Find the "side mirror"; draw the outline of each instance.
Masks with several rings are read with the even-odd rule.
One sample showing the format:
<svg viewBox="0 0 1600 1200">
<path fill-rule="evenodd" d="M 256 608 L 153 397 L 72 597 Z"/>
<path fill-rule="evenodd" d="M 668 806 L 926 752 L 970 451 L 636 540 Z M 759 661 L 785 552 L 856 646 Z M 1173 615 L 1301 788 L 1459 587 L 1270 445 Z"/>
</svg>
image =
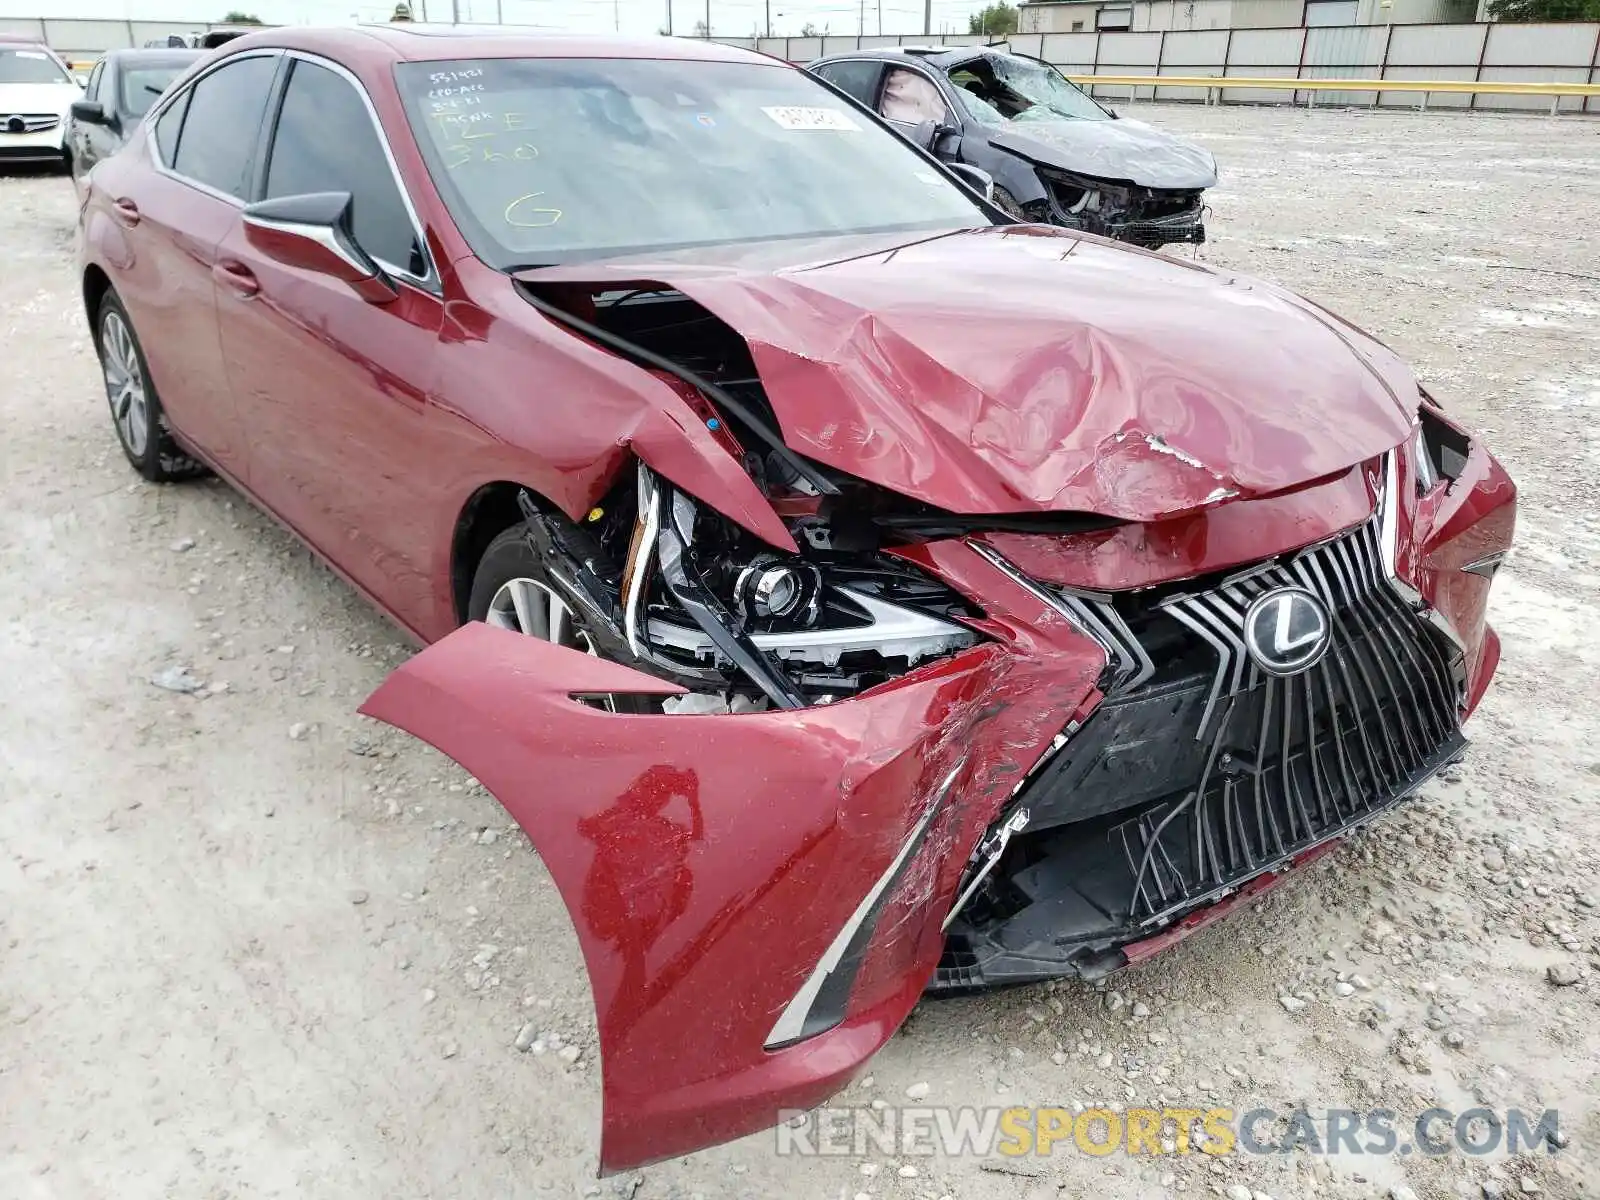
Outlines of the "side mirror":
<svg viewBox="0 0 1600 1200">
<path fill-rule="evenodd" d="M 953 173 L 962 178 L 969 188 L 978 194 L 988 203 L 993 203 L 995 185 L 992 176 L 987 172 L 977 167 L 962 163 L 947 163 L 947 168 Z"/>
<path fill-rule="evenodd" d="M 320 192 L 266 200 L 248 206 L 242 211 L 246 239 L 255 249 L 279 263 L 326 275 L 348 284 L 359 296 L 371 303 L 391 302 L 399 293 L 390 276 L 356 243 L 351 230 L 352 197 L 346 192 Z"/>
<path fill-rule="evenodd" d="M 111 124 L 111 116 L 100 102 L 88 100 L 77 100 L 72 102 L 70 110 L 72 118 L 88 124 L 100 125 L 105 126 Z"/>
<path fill-rule="evenodd" d="M 917 145 L 935 156 L 940 156 L 947 138 L 959 133 L 959 131 L 939 121 L 930 119 L 920 123 L 910 137 Z"/>
</svg>

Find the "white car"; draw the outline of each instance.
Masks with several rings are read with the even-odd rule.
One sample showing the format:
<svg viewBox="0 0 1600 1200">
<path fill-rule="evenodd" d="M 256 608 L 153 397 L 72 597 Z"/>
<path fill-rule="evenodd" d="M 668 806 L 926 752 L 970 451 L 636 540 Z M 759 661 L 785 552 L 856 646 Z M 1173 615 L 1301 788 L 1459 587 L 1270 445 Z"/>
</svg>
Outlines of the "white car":
<svg viewBox="0 0 1600 1200">
<path fill-rule="evenodd" d="M 42 44 L 0 39 L 0 164 L 30 161 L 56 161 L 67 164 L 65 139 L 72 103 L 82 97 L 82 89 L 69 67 L 59 56 Z"/>
</svg>

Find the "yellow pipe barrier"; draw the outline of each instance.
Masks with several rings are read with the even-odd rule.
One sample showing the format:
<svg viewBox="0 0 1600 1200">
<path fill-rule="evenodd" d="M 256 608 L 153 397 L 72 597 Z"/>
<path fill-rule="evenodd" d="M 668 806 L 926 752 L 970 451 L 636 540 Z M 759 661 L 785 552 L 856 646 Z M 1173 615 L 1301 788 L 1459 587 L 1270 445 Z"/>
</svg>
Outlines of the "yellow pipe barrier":
<svg viewBox="0 0 1600 1200">
<path fill-rule="evenodd" d="M 1409 92 L 1422 94 L 1421 108 L 1426 111 L 1428 96 L 1433 93 L 1462 94 L 1551 96 L 1550 114 L 1556 116 L 1562 96 L 1600 97 L 1600 84 L 1558 81 L 1467 81 L 1290 77 L 1268 78 L 1224 76 L 1122 75 L 1068 75 L 1069 80 L 1081 86 L 1100 85 L 1139 87 L 1176 87 L 1205 89 L 1207 105 L 1217 101 L 1222 90 L 1244 89 L 1308 92 L 1308 105 L 1314 104 L 1318 92 Z"/>
<path fill-rule="evenodd" d="M 1497 94 L 1600 96 L 1600 83 L 1563 82 L 1475 81 L 1319 78 L 1313 79 L 1295 77 L 1267 78 L 1220 76 L 1133 75 L 1067 75 L 1075 84 L 1108 84 L 1145 87 L 1190 87 L 1214 89 L 1261 89 L 1307 91 L 1423 92 Z"/>
</svg>

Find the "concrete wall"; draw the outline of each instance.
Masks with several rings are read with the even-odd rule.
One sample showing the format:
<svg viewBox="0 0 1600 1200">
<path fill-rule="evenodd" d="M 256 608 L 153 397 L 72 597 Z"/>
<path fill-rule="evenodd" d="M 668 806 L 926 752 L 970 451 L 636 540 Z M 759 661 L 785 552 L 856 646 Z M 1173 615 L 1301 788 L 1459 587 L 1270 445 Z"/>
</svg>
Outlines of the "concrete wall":
<svg viewBox="0 0 1600 1200">
<path fill-rule="evenodd" d="M 1125 32 L 1056 32 L 1016 34 L 1009 42 L 1015 50 L 1047 59 L 1071 75 L 1154 75 L 1474 81 L 1479 80 L 1564 81 L 1600 83 L 1600 23 L 1506 24 L 1396 24 L 1317 27 L 1156 29 Z M 1549 97 L 1429 93 L 1427 106 L 1542 111 L 1551 109 Z M 834 37 L 823 51 L 820 39 L 759 39 L 757 49 L 798 63 L 856 47 L 855 37 Z M 1421 93 L 1355 91 L 1319 93 L 1316 104 L 1415 108 L 1422 103 Z M 1088 89 L 1107 99 L 1205 100 L 1202 88 L 1093 85 Z M 1283 89 L 1221 89 L 1225 103 L 1306 103 L 1312 94 L 1287 86 Z M 1561 97 L 1560 111 L 1600 113 L 1600 98 Z M 939 37 L 863 38 L 864 44 L 937 45 Z M 1205 3 L 1270 4 L 1281 0 L 1194 0 L 1197 12 Z M 975 44 L 975 38 L 946 38 L 947 44 Z"/>
<path fill-rule="evenodd" d="M 68 59 L 90 59 L 107 50 L 143 46 L 147 41 L 163 39 L 172 34 L 184 35 L 209 29 L 216 23 L 206 21 L 178 22 L 0 17 L 0 32 L 34 35 Z"/>
<path fill-rule="evenodd" d="M 1471 22 L 1477 18 L 1479 0 L 1361 0 L 1048 0 L 1042 3 L 1025 3 L 1020 6 L 1019 29 L 1023 32 L 1072 32 L 1075 23 L 1081 23 L 1081 32 L 1095 32 L 1097 10 L 1106 7 L 1133 6 L 1132 30 L 1233 29 L 1342 25 L 1376 25 L 1422 23 Z"/>
</svg>

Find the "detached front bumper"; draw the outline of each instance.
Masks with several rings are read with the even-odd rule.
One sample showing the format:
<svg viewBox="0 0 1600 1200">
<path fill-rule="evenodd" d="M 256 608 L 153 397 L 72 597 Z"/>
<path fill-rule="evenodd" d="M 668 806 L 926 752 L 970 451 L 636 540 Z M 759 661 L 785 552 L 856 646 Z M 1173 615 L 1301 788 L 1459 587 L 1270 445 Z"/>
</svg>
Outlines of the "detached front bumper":
<svg viewBox="0 0 1600 1200">
<path fill-rule="evenodd" d="M 943 950 L 940 926 L 968 853 L 1025 766 L 1047 745 L 1062 712 L 1089 690 L 1100 663 L 1090 649 L 1079 672 L 1022 670 L 999 645 L 981 645 L 845 702 L 808 709 L 719 716 L 619 715 L 580 703 L 573 695 L 676 693 L 676 686 L 618 665 L 482 624 L 470 624 L 423 651 L 389 677 L 361 710 L 429 741 L 478 777 L 524 828 L 549 870 L 576 924 L 595 1000 L 604 1071 L 603 1168 L 617 1171 L 770 1127 L 783 1109 L 813 1107 L 837 1090 L 888 1039 L 916 1003 Z"/>
</svg>

